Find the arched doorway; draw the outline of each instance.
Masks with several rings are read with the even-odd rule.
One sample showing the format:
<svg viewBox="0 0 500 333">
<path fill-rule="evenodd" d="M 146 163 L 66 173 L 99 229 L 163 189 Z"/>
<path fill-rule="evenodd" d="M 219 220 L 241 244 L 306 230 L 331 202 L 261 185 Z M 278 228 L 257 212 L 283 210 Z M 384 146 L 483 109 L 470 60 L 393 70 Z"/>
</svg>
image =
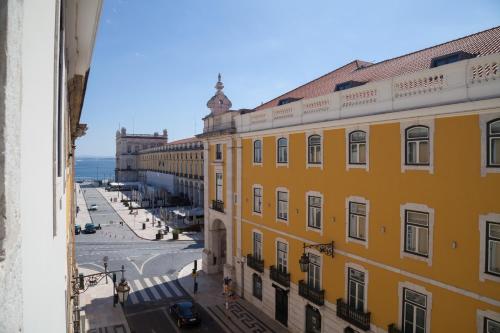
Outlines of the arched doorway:
<svg viewBox="0 0 500 333">
<path fill-rule="evenodd" d="M 210 248 L 212 256 L 211 261 L 209 264 L 212 268 L 212 272 L 223 272 L 227 254 L 226 252 L 227 246 L 226 233 L 226 229 L 223 222 L 219 219 L 215 219 L 211 224 L 209 231 L 210 237 Z"/>
</svg>

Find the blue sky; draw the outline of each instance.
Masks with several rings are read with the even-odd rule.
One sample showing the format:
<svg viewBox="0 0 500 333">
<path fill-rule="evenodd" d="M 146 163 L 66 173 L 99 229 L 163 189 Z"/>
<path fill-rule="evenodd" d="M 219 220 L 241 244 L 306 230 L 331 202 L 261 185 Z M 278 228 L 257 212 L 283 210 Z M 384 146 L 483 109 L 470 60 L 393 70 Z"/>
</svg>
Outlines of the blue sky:
<svg viewBox="0 0 500 333">
<path fill-rule="evenodd" d="M 153 133 L 167 127 L 170 141 L 192 136 L 202 130 L 201 118 L 209 112 L 205 104 L 213 94 L 218 72 L 221 72 L 226 94 L 232 101 L 234 109 L 251 108 L 326 73 L 355 59 L 377 62 L 500 25 L 500 1 L 492 0 L 458 1 L 350 1 L 220 0 L 105 0 L 103 9 L 86 94 L 81 122 L 88 124 L 89 128 L 85 136 L 77 141 L 77 155 L 112 156 L 115 152 L 115 133 L 120 125 L 135 133 Z"/>
</svg>

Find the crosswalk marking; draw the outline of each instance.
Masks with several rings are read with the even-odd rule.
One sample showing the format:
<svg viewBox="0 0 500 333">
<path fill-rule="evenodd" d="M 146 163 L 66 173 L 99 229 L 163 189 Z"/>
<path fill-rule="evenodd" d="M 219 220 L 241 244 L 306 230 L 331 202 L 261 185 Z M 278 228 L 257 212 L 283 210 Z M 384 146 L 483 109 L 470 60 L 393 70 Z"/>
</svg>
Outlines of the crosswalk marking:
<svg viewBox="0 0 500 333">
<path fill-rule="evenodd" d="M 132 283 L 130 283 L 129 288 L 130 286 L 129 297 L 130 301 L 134 304 L 137 304 L 139 301 L 135 293 L 134 294 L 134 289 L 132 285 Z"/>
<path fill-rule="evenodd" d="M 178 295 L 176 296 L 182 296 L 183 294 L 176 286 L 174 282 L 172 282 L 168 276 L 167 275 L 161 276 L 165 283 L 167 283 L 170 288 L 173 289 L 174 293 Z M 171 282 L 173 283 L 169 283 L 170 282 Z"/>
<path fill-rule="evenodd" d="M 151 300 L 149 296 L 145 291 L 143 286 L 141 285 L 140 280 L 134 280 L 134 282 L 137 287 L 137 289 L 139 293 L 145 301 L 149 301 Z"/>
<path fill-rule="evenodd" d="M 154 297 L 158 300 L 162 298 L 153 286 L 153 285 L 149 279 L 148 278 L 144 278 L 143 280 L 146 285 L 151 292 L 152 292 Z"/>
<path fill-rule="evenodd" d="M 153 301 L 159 301 L 174 297 L 178 297 L 187 296 L 180 288 L 176 286 L 176 282 L 172 280 L 166 275 L 162 276 L 148 277 L 134 280 L 129 283 L 131 289 L 130 291 L 129 304 L 135 304 Z"/>
<path fill-rule="evenodd" d="M 165 286 L 164 286 L 162 281 L 157 277 L 153 277 L 153 279 L 167 297 L 172 297 L 172 295 Z"/>
</svg>

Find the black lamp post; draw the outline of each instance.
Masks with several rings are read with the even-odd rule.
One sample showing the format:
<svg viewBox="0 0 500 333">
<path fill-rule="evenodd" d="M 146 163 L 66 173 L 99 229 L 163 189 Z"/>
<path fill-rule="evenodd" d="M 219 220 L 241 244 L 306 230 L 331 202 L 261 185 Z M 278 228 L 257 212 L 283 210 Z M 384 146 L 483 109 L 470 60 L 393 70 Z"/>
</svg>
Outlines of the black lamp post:
<svg viewBox="0 0 500 333">
<path fill-rule="evenodd" d="M 333 259 L 334 253 L 334 245 L 333 241 L 329 243 L 319 244 L 314 244 L 306 245 L 304 242 L 303 247 L 303 253 L 299 260 L 299 262 L 300 268 L 302 272 L 307 272 L 309 267 L 309 256 L 306 254 L 305 249 L 308 248 L 313 248 L 317 250 L 321 253 L 325 253 L 327 255 L 332 257 Z"/>
<path fill-rule="evenodd" d="M 119 284 L 116 288 L 116 292 L 118 296 L 118 299 L 121 305 L 123 306 L 126 302 L 128 298 L 130 290 L 130 287 L 124 277 L 124 267 L 122 264 L 122 268 L 121 271 L 122 275 L 121 280 Z"/>
</svg>

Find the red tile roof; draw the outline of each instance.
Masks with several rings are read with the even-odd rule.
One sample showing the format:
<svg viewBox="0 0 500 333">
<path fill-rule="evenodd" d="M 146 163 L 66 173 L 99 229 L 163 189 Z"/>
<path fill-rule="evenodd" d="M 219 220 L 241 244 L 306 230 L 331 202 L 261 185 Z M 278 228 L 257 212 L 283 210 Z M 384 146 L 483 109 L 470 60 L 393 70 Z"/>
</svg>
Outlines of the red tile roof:
<svg viewBox="0 0 500 333">
<path fill-rule="evenodd" d="M 334 91 L 336 85 L 347 81 L 355 81 L 364 82 L 381 80 L 429 68 L 433 58 L 455 52 L 462 51 L 479 56 L 496 53 L 500 52 L 500 26 L 490 29 L 418 51 L 394 58 L 383 61 L 373 64 L 358 60 L 349 63 L 329 73 L 273 99 L 255 108 L 254 110 L 260 110 L 276 106 L 278 105 L 279 100 L 290 97 L 295 98 L 311 98 L 331 93 Z"/>
</svg>

